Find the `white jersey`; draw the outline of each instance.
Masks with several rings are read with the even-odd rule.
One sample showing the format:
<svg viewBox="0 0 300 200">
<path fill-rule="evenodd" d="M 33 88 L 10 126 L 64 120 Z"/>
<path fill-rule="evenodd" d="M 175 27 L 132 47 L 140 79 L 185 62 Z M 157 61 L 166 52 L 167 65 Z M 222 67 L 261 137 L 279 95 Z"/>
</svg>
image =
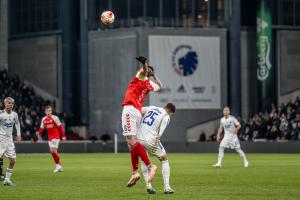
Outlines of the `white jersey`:
<svg viewBox="0 0 300 200">
<path fill-rule="evenodd" d="M 17 112 L 11 111 L 11 113 L 8 113 L 4 110 L 0 112 L 0 138 L 8 138 L 12 139 L 13 138 L 12 133 L 13 135 L 13 126 L 15 125 L 17 131 L 17 135 L 20 135 L 20 125 Z"/>
<path fill-rule="evenodd" d="M 226 137 L 233 137 L 237 135 L 235 131 L 236 126 L 239 126 L 240 124 L 239 122 L 234 116 L 230 115 L 229 114 L 228 118 L 223 117 L 222 119 L 221 117 L 220 124 L 220 128 L 223 128 L 225 133 L 224 135 L 224 139 Z"/>
<path fill-rule="evenodd" d="M 152 106 L 148 106 L 150 107 L 143 107 L 142 110 L 142 119 L 140 128 L 138 132 L 137 137 L 139 140 L 147 141 L 147 142 L 152 144 L 156 143 L 158 135 L 159 136 L 161 137 L 165 129 L 169 123 L 170 121 L 170 117 L 164 108 Z"/>
</svg>

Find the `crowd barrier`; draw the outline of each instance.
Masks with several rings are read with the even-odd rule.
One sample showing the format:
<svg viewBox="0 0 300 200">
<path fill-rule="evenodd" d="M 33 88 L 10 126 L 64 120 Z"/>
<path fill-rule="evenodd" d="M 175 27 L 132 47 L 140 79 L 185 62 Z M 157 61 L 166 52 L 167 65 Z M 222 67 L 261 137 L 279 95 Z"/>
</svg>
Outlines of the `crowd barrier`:
<svg viewBox="0 0 300 200">
<path fill-rule="evenodd" d="M 128 152 L 128 148 L 125 142 L 117 143 L 117 147 L 114 142 L 104 142 L 98 141 L 94 142 L 90 141 L 65 141 L 60 143 L 59 148 L 59 152 L 68 153 L 97 153 L 101 152 L 105 153 L 109 153 Z M 250 153 L 300 153 L 300 141 L 289 141 L 275 142 L 267 141 L 265 142 L 241 142 L 241 147 L 245 152 Z M 163 144 L 167 152 L 182 153 L 217 153 L 219 143 L 215 142 L 206 142 L 184 143 L 171 143 L 165 142 Z M 15 143 L 17 153 L 45 153 L 49 152 L 48 142 L 42 142 L 34 144 L 29 142 L 25 142 L 21 142 Z M 229 152 L 233 150 L 227 150 Z"/>
</svg>

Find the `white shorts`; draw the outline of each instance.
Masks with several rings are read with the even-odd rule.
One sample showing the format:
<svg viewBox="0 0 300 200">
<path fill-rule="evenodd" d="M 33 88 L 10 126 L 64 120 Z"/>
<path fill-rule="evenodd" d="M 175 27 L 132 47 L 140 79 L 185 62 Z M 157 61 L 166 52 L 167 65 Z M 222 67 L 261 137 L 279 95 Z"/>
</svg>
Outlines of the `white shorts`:
<svg viewBox="0 0 300 200">
<path fill-rule="evenodd" d="M 125 136 L 136 135 L 138 129 L 140 125 L 141 119 L 142 118 L 141 114 L 139 110 L 132 106 L 125 106 L 123 107 L 122 116 L 122 121 L 123 135 Z"/>
<path fill-rule="evenodd" d="M 220 145 L 220 147 L 228 148 L 233 149 L 239 149 L 241 148 L 240 145 L 239 141 L 237 136 L 233 137 L 224 137 L 221 142 Z"/>
<path fill-rule="evenodd" d="M 13 140 L 9 139 L 11 140 L 4 140 L 0 141 L 0 158 L 4 155 L 9 158 L 16 158 L 15 146 L 13 142 Z"/>
<path fill-rule="evenodd" d="M 60 139 L 51 139 L 53 140 L 49 141 L 48 142 L 50 148 L 54 148 L 58 149 L 59 145 Z"/>
<path fill-rule="evenodd" d="M 155 145 L 147 142 L 143 140 L 140 140 L 141 144 L 143 145 L 145 149 L 149 154 L 150 155 L 156 156 L 156 157 L 160 159 L 162 156 L 166 155 L 166 152 L 163 146 L 160 142 Z"/>
</svg>

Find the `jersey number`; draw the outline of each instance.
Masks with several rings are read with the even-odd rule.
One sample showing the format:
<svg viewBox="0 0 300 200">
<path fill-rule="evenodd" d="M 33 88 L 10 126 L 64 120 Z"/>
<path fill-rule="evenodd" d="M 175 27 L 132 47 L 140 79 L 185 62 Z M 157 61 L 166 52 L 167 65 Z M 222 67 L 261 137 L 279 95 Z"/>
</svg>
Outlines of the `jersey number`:
<svg viewBox="0 0 300 200">
<path fill-rule="evenodd" d="M 154 123 L 155 119 L 158 114 L 159 113 L 157 113 L 153 111 L 149 111 L 146 117 L 144 118 L 143 123 L 144 123 L 150 126 Z"/>
</svg>

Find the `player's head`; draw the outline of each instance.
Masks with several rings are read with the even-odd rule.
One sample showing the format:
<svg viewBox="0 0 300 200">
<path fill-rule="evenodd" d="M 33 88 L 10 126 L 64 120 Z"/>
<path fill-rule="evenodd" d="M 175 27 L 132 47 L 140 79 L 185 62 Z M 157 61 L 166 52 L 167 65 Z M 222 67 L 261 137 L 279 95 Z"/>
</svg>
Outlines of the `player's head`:
<svg viewBox="0 0 300 200">
<path fill-rule="evenodd" d="M 4 100 L 4 104 L 5 110 L 10 112 L 13 108 L 14 104 L 14 99 L 11 97 L 6 97 Z"/>
<path fill-rule="evenodd" d="M 147 77 L 150 77 L 154 75 L 154 68 L 152 66 L 148 66 L 148 72 Z"/>
<path fill-rule="evenodd" d="M 167 103 L 165 107 L 165 109 L 170 116 L 175 113 L 176 109 L 176 106 L 175 105 L 171 103 Z"/>
<path fill-rule="evenodd" d="M 47 116 L 51 116 L 52 114 L 52 107 L 49 105 L 48 104 L 45 108 L 45 113 Z"/>
<path fill-rule="evenodd" d="M 230 115 L 230 108 L 227 106 L 225 106 L 223 110 L 223 114 L 226 118 L 227 117 Z"/>
</svg>

